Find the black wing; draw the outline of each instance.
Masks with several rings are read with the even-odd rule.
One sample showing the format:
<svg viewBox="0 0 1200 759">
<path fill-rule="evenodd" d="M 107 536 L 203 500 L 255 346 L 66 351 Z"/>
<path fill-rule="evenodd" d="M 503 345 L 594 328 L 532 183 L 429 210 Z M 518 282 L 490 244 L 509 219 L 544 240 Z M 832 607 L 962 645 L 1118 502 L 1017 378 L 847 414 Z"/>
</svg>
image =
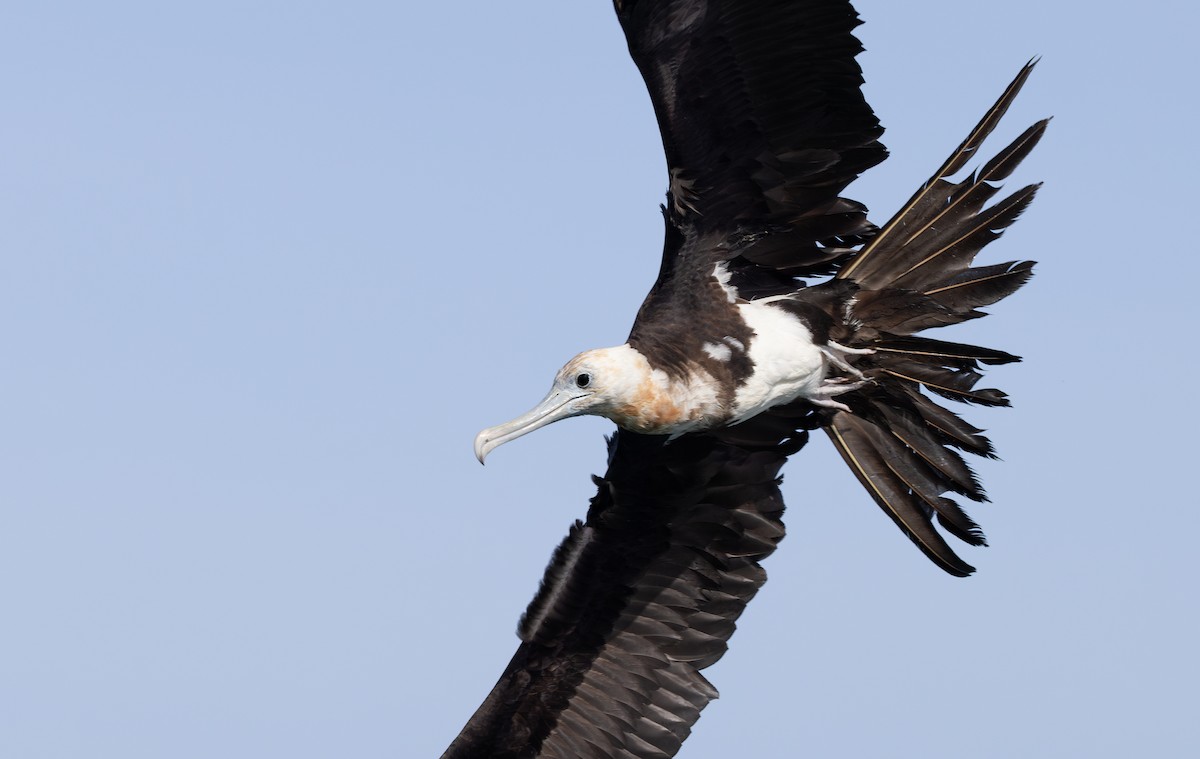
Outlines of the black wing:
<svg viewBox="0 0 1200 759">
<path fill-rule="evenodd" d="M 669 757 L 675 754 L 702 710 L 718 693 L 698 671 L 719 660 L 742 610 L 766 579 L 759 562 L 773 551 L 783 535 L 782 506 L 777 477 L 788 450 L 756 441 L 733 443 L 695 435 L 664 445 L 665 439 L 620 431 L 610 443 L 610 465 L 584 523 L 576 523 L 553 557 L 539 591 L 519 624 L 520 646 L 496 686 L 442 758 L 551 757 L 570 759 L 592 756 Z"/>
<path fill-rule="evenodd" d="M 850 3 L 839 0 L 616 0 L 615 6 L 633 58 L 646 81 L 662 135 L 669 175 L 665 245 L 658 279 L 638 316 L 631 342 L 647 353 L 670 349 L 669 327 L 661 340 L 655 333 L 662 324 L 717 322 L 712 329 L 721 330 L 723 296 L 712 277 L 714 263 L 728 260 L 735 285 L 743 295 L 766 295 L 796 289 L 794 277 L 831 273 L 875 228 L 867 221 L 864 206 L 838 195 L 858 174 L 885 159 L 886 151 L 878 140 L 883 130 L 861 93 L 862 75 L 854 56 L 863 48 L 851 32 L 860 22 Z M 685 353 L 699 355 L 699 344 L 683 348 Z M 701 343 L 710 337 L 696 333 Z"/>
<path fill-rule="evenodd" d="M 850 3 L 843 0 L 616 0 L 615 6 L 633 58 L 647 84 L 661 132 L 671 181 L 669 210 L 677 223 L 701 218 L 706 228 L 728 228 L 740 221 L 788 225 L 797 243 L 810 248 L 814 241 L 863 230 L 862 208 L 838 201 L 837 194 L 860 173 L 883 160 L 886 152 L 877 140 L 883 130 L 861 94 L 862 74 L 853 57 L 863 48 L 851 32 L 860 22 Z"/>
</svg>

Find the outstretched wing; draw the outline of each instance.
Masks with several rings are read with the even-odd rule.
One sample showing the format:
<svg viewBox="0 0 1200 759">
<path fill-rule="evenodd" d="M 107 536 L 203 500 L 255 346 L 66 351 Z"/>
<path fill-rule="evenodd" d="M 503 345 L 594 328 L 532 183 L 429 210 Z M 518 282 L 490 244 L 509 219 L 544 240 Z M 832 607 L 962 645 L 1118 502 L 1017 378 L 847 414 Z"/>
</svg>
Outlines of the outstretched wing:
<svg viewBox="0 0 1200 759">
<path fill-rule="evenodd" d="M 712 436 L 694 436 L 672 442 L 621 431 L 610 442 L 610 465 L 584 523 L 577 522 L 552 558 L 541 587 L 519 624 L 520 646 L 495 687 L 442 758 L 547 757 L 570 759 L 587 756 L 669 757 L 675 754 L 704 707 L 718 693 L 699 672 L 722 657 L 738 616 L 766 579 L 759 562 L 773 551 L 783 535 L 782 506 L 777 477 L 786 452 L 772 445 L 721 442 Z"/>
<path fill-rule="evenodd" d="M 823 266 L 871 229 L 861 205 L 838 197 L 839 192 L 863 171 L 885 159 L 886 151 L 877 139 L 883 131 L 861 93 L 862 73 L 854 58 L 862 47 L 851 32 L 860 22 L 850 3 L 840 0 L 614 0 L 632 57 L 646 81 L 661 132 L 669 171 L 668 223 L 687 239 L 673 241 L 669 230 L 663 275 L 668 276 L 678 253 L 701 258 L 709 271 L 713 248 L 735 233 L 770 236 L 770 242 L 734 253 L 760 264 L 800 274 L 815 266 Z"/>
<path fill-rule="evenodd" d="M 838 194 L 860 174 L 887 157 L 878 139 L 883 130 L 861 94 L 862 74 L 854 56 L 863 48 L 851 32 L 860 22 L 850 3 L 841 0 L 616 0 L 615 5 L 633 58 L 647 85 L 663 139 L 669 178 L 661 269 L 635 320 L 628 341 L 659 369 L 683 376 L 693 358 L 704 355 L 704 346 L 730 338 L 746 346 L 751 336 L 730 302 L 730 296 L 750 298 L 790 293 L 800 286 L 796 278 L 830 274 L 874 232 L 863 206 Z M 726 365 L 710 367 L 725 384 L 739 382 L 751 369 L 743 355 Z"/>
</svg>

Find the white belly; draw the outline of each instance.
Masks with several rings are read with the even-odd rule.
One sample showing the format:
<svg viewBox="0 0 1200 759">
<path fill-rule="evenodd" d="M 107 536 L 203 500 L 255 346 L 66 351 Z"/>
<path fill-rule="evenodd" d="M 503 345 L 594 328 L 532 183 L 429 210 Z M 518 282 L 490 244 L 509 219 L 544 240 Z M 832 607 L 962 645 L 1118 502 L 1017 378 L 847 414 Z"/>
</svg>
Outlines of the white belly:
<svg viewBox="0 0 1200 759">
<path fill-rule="evenodd" d="M 799 319 L 777 307 L 759 301 L 737 305 L 742 317 L 755 333 L 749 349 L 749 357 L 754 363 L 753 375 L 735 393 L 733 423 L 744 421 L 772 407 L 792 401 L 800 397 L 817 398 L 826 374 L 825 354 L 813 342 L 812 334 Z"/>
</svg>

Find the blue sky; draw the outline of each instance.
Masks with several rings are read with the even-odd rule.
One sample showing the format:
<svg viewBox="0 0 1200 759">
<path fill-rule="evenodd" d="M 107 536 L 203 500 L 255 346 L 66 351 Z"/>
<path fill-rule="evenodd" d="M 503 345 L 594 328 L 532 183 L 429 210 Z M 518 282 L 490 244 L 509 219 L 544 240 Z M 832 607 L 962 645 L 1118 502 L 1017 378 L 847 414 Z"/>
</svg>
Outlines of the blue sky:
<svg viewBox="0 0 1200 759">
<path fill-rule="evenodd" d="M 586 475 L 603 470 L 604 420 L 573 419 L 502 448 L 481 468 L 470 453 L 474 432 L 521 412 L 542 396 L 559 364 L 581 349 L 621 342 L 657 269 L 665 172 L 649 104 L 608 3 L 40 3 L 6 10 L 0 44 L 0 756 L 34 758 L 437 756 L 483 698 L 517 645 L 513 630 L 552 550 L 594 491 Z M 1196 498 L 1191 285 L 1200 270 L 1190 236 L 1196 199 L 1194 6 L 1167 2 L 1072 15 L 1065 4 L 860 1 L 868 97 L 885 124 L 892 157 L 848 192 L 885 219 L 940 162 L 1029 56 L 1044 58 L 991 147 L 1051 114 L 1050 134 L 1010 184 L 1046 180 L 1035 206 L 983 259 L 1041 261 L 1033 283 L 954 336 L 1022 354 L 1027 361 L 989 375 L 1014 398 L 1012 410 L 971 409 L 1006 459 L 978 466 L 995 503 L 973 508 L 993 547 L 963 553 L 980 571 L 967 581 L 943 576 L 882 515 L 821 438 L 785 468 L 790 534 L 766 566 L 771 577 L 710 677 L 721 691 L 680 756 L 1177 757 L 1196 745 Z"/>
</svg>

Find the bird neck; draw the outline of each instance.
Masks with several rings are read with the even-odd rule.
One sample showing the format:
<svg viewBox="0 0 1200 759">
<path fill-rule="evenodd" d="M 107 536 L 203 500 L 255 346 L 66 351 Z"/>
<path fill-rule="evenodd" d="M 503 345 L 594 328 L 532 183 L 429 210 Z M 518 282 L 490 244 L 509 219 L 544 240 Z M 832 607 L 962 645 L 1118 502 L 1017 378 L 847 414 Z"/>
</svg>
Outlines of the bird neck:
<svg viewBox="0 0 1200 759">
<path fill-rule="evenodd" d="M 626 344 L 609 350 L 614 362 L 621 364 L 610 391 L 611 400 L 602 414 L 624 429 L 645 434 L 666 434 L 674 436 L 720 423 L 727 416 L 718 399 L 719 394 L 716 381 L 697 366 L 683 378 L 672 377 L 662 370 L 653 368 L 649 361 L 632 346 Z"/>
</svg>

